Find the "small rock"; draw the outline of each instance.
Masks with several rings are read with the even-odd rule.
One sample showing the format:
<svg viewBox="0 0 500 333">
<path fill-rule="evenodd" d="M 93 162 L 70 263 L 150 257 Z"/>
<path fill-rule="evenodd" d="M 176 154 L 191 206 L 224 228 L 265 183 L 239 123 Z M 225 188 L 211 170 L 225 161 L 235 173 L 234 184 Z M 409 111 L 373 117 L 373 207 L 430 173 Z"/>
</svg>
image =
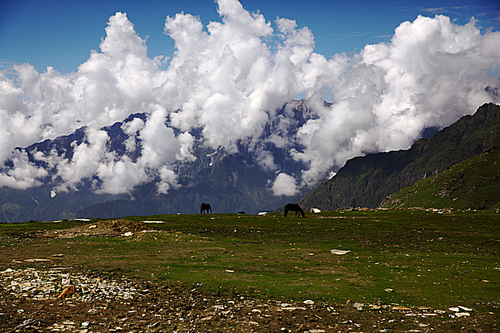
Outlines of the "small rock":
<svg viewBox="0 0 500 333">
<path fill-rule="evenodd" d="M 473 309 L 462 306 L 458 306 L 458 308 L 462 309 L 462 310 L 470 312 L 471 311 L 473 311 Z"/>
<path fill-rule="evenodd" d="M 411 309 L 411 308 L 400 306 L 396 306 L 392 307 L 393 310 L 406 311 L 412 310 Z"/>
<path fill-rule="evenodd" d="M 355 308 L 359 311 L 363 310 L 363 308 L 364 304 L 362 303 L 355 302 L 353 306 Z"/>
<path fill-rule="evenodd" d="M 346 250 L 332 249 L 331 252 L 332 254 L 339 255 L 344 255 L 350 253 L 350 250 Z"/>
</svg>

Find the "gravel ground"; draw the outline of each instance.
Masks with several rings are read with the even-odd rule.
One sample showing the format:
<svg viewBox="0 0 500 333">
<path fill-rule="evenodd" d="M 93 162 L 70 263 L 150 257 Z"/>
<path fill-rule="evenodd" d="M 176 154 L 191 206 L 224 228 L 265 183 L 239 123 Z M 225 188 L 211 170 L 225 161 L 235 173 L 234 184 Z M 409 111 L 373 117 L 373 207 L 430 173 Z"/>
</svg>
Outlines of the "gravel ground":
<svg viewBox="0 0 500 333">
<path fill-rule="evenodd" d="M 480 327 L 481 316 L 476 315 L 473 309 L 458 307 L 442 310 L 426 308 L 411 308 L 394 305 L 351 303 L 332 305 L 310 301 L 285 303 L 281 301 L 249 299 L 202 293 L 194 288 L 189 289 L 173 286 L 157 287 L 148 282 L 135 282 L 128 280 L 109 280 L 96 275 L 72 273 L 69 267 L 40 268 L 6 269 L 0 273 L 0 330 L 7 332 L 13 331 L 68 332 L 283 332 L 443 332 L 463 331 L 468 332 L 493 332 L 499 329 L 493 326 L 486 330 Z"/>
</svg>

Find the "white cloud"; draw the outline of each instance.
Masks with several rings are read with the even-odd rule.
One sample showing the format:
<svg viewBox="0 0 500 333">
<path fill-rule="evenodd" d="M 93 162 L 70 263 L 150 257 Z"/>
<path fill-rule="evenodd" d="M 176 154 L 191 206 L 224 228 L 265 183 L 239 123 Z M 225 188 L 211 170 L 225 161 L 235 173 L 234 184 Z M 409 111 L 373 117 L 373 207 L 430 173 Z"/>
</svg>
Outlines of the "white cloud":
<svg viewBox="0 0 500 333">
<path fill-rule="evenodd" d="M 344 54 L 327 59 L 314 51 L 314 36 L 307 27 L 299 28 L 293 20 L 278 19 L 276 32 L 262 14 L 246 12 L 237 0 L 220 0 L 217 7 L 222 22 L 211 22 L 204 28 L 199 18 L 183 13 L 165 19 L 165 33 L 175 40 L 176 52 L 170 57 L 147 58 L 146 41 L 138 36 L 125 13 L 117 13 L 110 18 L 99 51 L 93 51 L 76 73 L 62 74 L 49 67 L 45 73 L 39 73 L 29 64 L 14 66 L 16 78 L 0 73 L 0 161 L 15 158 L 14 166 L 6 167 L 0 177 L 0 186 L 23 188 L 39 185 L 47 172 L 32 164 L 22 164 L 20 154 L 13 149 L 74 132 L 78 128 L 86 126 L 87 140 L 75 145 L 73 159 L 66 162 L 54 152 L 37 158 L 53 167 L 62 183 L 57 191 L 75 189 L 85 180 L 93 180 L 96 192 L 123 193 L 155 177 L 162 180 L 159 192 L 178 187 L 171 165 L 178 160 L 194 160 L 191 147 L 196 142 L 191 130 L 201 128 L 204 143 L 215 150 L 221 147 L 230 152 L 237 151 L 236 142 L 245 141 L 264 169 L 280 172 L 271 152 L 263 149 L 273 144 L 279 148 L 303 147 L 292 151 L 293 158 L 308 165 L 298 180 L 281 172 L 273 186 L 278 196 L 295 192 L 303 184 L 314 185 L 351 158 L 366 153 L 408 148 L 426 126 L 448 126 L 462 115 L 471 114 L 484 102 L 499 102 L 497 97 L 488 95 L 484 88 L 488 86 L 498 87 L 500 63 L 500 32 L 481 34 L 473 21 L 463 26 L 453 24 L 448 17 L 439 15 L 432 18 L 420 16 L 414 21 L 401 23 L 390 42 L 366 46 L 360 53 L 349 57 Z M 136 119 L 121 128 L 130 138 L 125 142 L 127 153 L 138 153 L 136 159 L 120 156 L 109 150 L 107 134 L 99 130 L 138 112 L 146 114 L 147 120 Z M 287 107 L 282 114 L 275 111 L 301 93 L 307 97 L 308 121 L 295 132 L 293 128 L 299 124 Z M 332 107 L 325 106 L 321 98 L 325 94 L 332 96 Z M 275 132 L 264 136 L 264 129 L 271 124 Z"/>
<path fill-rule="evenodd" d="M 433 126 L 442 127 L 449 125 L 461 116 L 472 113 L 482 104 L 488 102 L 500 102 L 493 96 L 488 95 L 484 88 L 489 85 L 498 87 L 499 79 L 489 74 L 488 69 L 498 68 L 500 61 L 496 47 L 500 40 L 498 32 L 482 36 L 472 21 L 464 26 L 453 25 L 447 17 L 439 15 L 433 18 L 419 16 L 414 22 L 404 22 L 396 30 L 391 42 L 367 46 L 350 60 L 349 70 L 339 76 L 329 76 L 326 83 L 331 89 L 334 99 L 332 108 L 322 107 L 322 103 L 310 102 L 320 117 L 305 124 L 298 133 L 299 141 L 307 147 L 304 151 L 296 153 L 296 158 L 309 163 L 310 167 L 303 175 L 303 181 L 313 184 L 334 165 L 342 166 L 348 158 L 366 153 L 408 148 L 417 139 L 424 128 Z M 335 56 L 329 62 L 336 62 Z"/>
<path fill-rule="evenodd" d="M 288 196 L 292 196 L 298 193 L 298 189 L 297 187 L 296 180 L 291 176 L 285 173 L 280 173 L 276 178 L 271 188 L 272 191 L 275 196 L 281 196 L 283 195 Z"/>
</svg>

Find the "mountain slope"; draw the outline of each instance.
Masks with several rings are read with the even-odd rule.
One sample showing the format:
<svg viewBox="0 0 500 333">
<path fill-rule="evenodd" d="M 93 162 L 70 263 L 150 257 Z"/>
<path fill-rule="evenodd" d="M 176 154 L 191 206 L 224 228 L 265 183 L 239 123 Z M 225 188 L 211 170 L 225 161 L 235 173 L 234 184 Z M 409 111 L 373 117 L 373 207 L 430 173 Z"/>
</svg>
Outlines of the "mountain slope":
<svg viewBox="0 0 500 333">
<path fill-rule="evenodd" d="M 487 148 L 500 144 L 500 106 L 489 103 L 480 107 L 473 116 L 464 116 L 452 125 L 439 131 L 432 139 L 423 139 L 416 141 L 409 150 L 404 150 L 357 157 L 348 161 L 333 178 L 320 184 L 316 189 L 300 200 L 300 204 L 306 209 L 317 207 L 323 210 L 330 210 L 349 207 L 365 207 L 376 208 L 384 198 L 411 184 L 416 181 L 438 173 L 450 166 L 456 164 L 481 153 Z"/>
<path fill-rule="evenodd" d="M 250 156 L 241 153 L 233 154 L 218 153 L 207 154 L 200 151 L 195 162 L 184 166 L 179 178 L 183 186 L 177 189 L 171 189 L 168 194 L 157 194 L 156 180 L 136 188 L 128 197 L 117 200 L 104 202 L 87 207 L 77 212 L 77 217 L 111 217 L 133 215 L 147 215 L 171 213 L 198 213 L 202 202 L 207 202 L 211 204 L 213 212 L 222 213 L 244 211 L 248 213 L 255 213 L 261 210 L 269 210 L 290 200 L 298 200 L 305 193 L 300 193 L 293 197 L 274 197 L 269 188 L 268 181 L 274 173 L 264 170 L 253 162 Z"/>
<path fill-rule="evenodd" d="M 69 163 L 76 154 L 75 147 L 87 144 L 89 139 L 86 129 L 82 127 L 72 134 L 34 144 L 25 148 L 15 148 L 21 153 L 26 155 L 30 163 L 47 171 L 47 175 L 39 181 L 41 185 L 24 190 L 0 186 L 0 221 L 11 222 L 34 220 L 49 220 L 68 219 L 78 217 L 115 217 L 140 214 L 145 215 L 164 213 L 198 213 L 201 202 L 209 202 L 215 212 L 232 212 L 245 211 L 249 213 L 255 213 L 261 210 L 271 210 L 276 206 L 289 201 L 296 201 L 304 195 L 309 188 L 294 196 L 275 197 L 270 185 L 280 171 L 297 177 L 305 168 L 305 164 L 294 160 L 290 154 L 290 150 L 295 149 L 293 145 L 282 148 L 264 140 L 260 144 L 264 145 L 279 170 L 263 168 L 258 162 L 259 147 L 250 148 L 243 142 L 238 142 L 238 152 L 230 154 L 221 148 L 215 149 L 207 148 L 197 128 L 190 131 L 194 141 L 191 153 L 196 159 L 176 160 L 169 166 L 176 175 L 179 188 L 171 187 L 167 195 L 158 192 L 159 180 L 154 172 L 148 173 L 148 179 L 141 185 L 134 188 L 128 194 L 103 194 L 96 191 L 104 181 L 95 175 L 74 183 L 72 187 L 65 189 L 60 187 L 62 180 L 54 166 L 36 157 L 40 155 L 54 156 Z M 137 149 L 127 149 L 131 137 L 124 130 L 130 123 L 144 121 L 148 116 L 144 114 L 134 114 L 123 121 L 101 129 L 109 138 L 105 149 L 118 158 L 124 156 L 129 160 L 134 162 L 141 158 L 141 136 L 132 137 Z M 269 136 L 281 129 L 283 136 L 289 137 L 314 115 L 303 101 L 292 101 L 276 111 L 277 115 L 285 113 L 294 120 L 288 121 L 286 131 L 278 123 L 267 124 L 263 136 Z M 7 169 L 13 165 L 13 161 L 6 161 L 3 167 Z"/>
<path fill-rule="evenodd" d="M 494 146 L 483 153 L 453 166 L 434 176 L 419 181 L 386 198 L 381 204 L 379 208 L 393 208 L 398 209 L 416 207 L 431 208 L 445 208 L 449 207 L 459 209 L 500 209 L 500 146 Z"/>
</svg>

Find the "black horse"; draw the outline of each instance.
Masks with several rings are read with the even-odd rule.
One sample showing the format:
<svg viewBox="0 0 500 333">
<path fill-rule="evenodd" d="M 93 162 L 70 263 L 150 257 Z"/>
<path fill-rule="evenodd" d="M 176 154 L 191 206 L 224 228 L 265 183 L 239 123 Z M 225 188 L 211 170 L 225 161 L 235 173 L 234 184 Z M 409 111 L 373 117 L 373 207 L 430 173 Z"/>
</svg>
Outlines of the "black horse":
<svg viewBox="0 0 500 333">
<path fill-rule="evenodd" d="M 206 212 L 207 214 L 212 211 L 211 207 L 209 203 L 202 203 L 200 207 L 200 214 L 203 214 L 201 213 Z"/>
<path fill-rule="evenodd" d="M 305 213 L 304 212 L 298 204 L 295 204 L 289 203 L 285 205 L 284 216 L 285 217 L 287 217 L 287 213 L 290 211 L 294 211 L 295 213 L 295 217 L 297 217 L 299 213 L 300 213 L 302 217 L 305 217 Z"/>
</svg>

